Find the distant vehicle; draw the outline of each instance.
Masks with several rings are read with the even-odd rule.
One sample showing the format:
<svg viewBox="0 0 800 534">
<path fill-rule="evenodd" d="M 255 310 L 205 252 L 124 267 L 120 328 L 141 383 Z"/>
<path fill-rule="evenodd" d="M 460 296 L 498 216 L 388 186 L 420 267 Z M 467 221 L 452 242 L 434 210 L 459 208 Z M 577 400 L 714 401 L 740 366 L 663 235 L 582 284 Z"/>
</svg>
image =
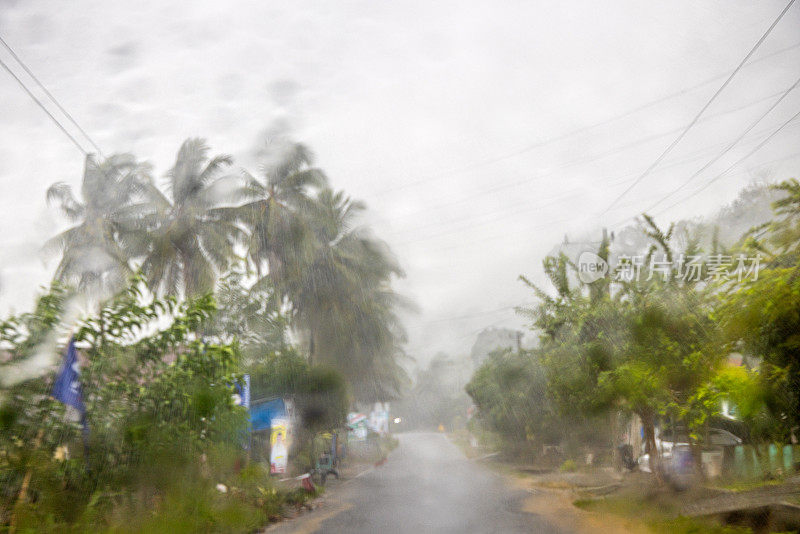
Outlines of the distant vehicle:
<svg viewBox="0 0 800 534">
<path fill-rule="evenodd" d="M 685 428 L 680 427 L 676 429 L 668 429 L 663 431 L 656 440 L 656 447 L 661 454 L 661 458 L 666 461 L 671 460 L 673 449 L 679 448 L 683 450 L 688 449 L 689 445 L 688 433 Z M 742 445 L 743 439 L 726 430 L 719 428 L 710 428 L 708 432 L 709 436 L 709 445 L 715 448 Z M 649 461 L 649 454 L 645 453 L 639 457 L 638 464 L 641 471 L 650 472 Z M 669 465 L 668 461 L 665 465 Z"/>
</svg>

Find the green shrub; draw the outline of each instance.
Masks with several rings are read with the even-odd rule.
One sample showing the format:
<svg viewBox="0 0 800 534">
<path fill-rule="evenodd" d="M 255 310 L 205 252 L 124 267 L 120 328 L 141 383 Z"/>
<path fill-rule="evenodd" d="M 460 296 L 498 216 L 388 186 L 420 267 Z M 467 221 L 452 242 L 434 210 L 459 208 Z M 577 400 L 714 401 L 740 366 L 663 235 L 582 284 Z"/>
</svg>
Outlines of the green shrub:
<svg viewBox="0 0 800 534">
<path fill-rule="evenodd" d="M 128 290 L 107 304 L 97 316 L 84 319 L 76 335 L 89 362 L 80 372 L 89 426 L 89 439 L 84 448 L 80 426 L 61 404 L 49 398 L 49 381 L 43 377 L 15 386 L 0 411 L 0 531 L 14 519 L 19 532 L 254 532 L 300 497 L 275 490 L 267 470 L 257 464 L 248 464 L 241 444 L 246 428 L 246 412 L 232 403 L 233 384 L 237 381 L 240 357 L 238 344 L 207 343 L 197 337 L 205 320 L 212 316 L 216 305 L 209 295 L 181 303 L 171 299 L 147 298 L 136 280 Z M 31 473 L 26 501 L 19 503 L 17 497 L 26 473 Z"/>
<path fill-rule="evenodd" d="M 560 472 L 573 472 L 577 470 L 577 466 L 574 460 L 568 459 L 567 460 L 563 462 L 559 468 Z"/>
</svg>

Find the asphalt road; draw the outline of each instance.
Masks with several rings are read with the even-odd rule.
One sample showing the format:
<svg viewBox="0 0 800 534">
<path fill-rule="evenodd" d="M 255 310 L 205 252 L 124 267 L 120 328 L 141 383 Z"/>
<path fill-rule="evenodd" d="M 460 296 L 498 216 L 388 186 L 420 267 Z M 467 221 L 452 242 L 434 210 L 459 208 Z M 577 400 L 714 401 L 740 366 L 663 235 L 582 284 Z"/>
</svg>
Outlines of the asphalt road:
<svg viewBox="0 0 800 534">
<path fill-rule="evenodd" d="M 338 487 L 330 498 L 330 505 L 309 513 L 294 524 L 284 524 L 279 532 L 360 533 L 376 534 L 411 533 L 553 533 L 562 532 L 539 516 L 521 511 L 524 500 L 532 497 L 528 492 L 511 488 L 502 477 L 476 462 L 466 459 L 457 447 L 448 441 L 444 435 L 433 433 L 399 434 L 400 445 L 389 457 L 388 462 Z"/>
</svg>

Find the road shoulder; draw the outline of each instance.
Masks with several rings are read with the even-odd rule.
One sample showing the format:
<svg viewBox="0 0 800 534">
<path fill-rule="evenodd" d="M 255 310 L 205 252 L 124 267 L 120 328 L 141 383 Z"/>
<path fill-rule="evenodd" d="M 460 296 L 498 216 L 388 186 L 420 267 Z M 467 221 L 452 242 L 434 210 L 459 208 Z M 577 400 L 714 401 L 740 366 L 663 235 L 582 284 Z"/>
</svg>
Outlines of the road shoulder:
<svg viewBox="0 0 800 534">
<path fill-rule="evenodd" d="M 503 475 L 511 486 L 525 491 L 530 494 L 524 501 L 522 511 L 540 516 L 563 531 L 579 534 L 595 534 L 599 532 L 611 534 L 645 534 L 651 532 L 646 526 L 638 521 L 608 514 L 601 514 L 582 510 L 574 505 L 575 496 L 572 490 L 566 489 L 546 488 L 536 484 L 535 480 L 531 477 L 519 474 L 510 473 L 504 470 Z"/>
</svg>

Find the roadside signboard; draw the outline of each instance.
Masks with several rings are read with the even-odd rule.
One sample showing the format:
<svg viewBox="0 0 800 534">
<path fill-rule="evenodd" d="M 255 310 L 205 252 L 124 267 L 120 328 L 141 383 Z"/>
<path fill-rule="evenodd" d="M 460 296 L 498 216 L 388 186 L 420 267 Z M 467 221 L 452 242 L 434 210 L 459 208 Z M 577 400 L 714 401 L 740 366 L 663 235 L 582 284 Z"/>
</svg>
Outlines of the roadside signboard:
<svg viewBox="0 0 800 534">
<path fill-rule="evenodd" d="M 352 412 L 347 415 L 347 425 L 350 432 L 348 434 L 349 438 L 354 441 L 365 441 L 368 435 L 367 416 L 361 413 Z"/>
<path fill-rule="evenodd" d="M 288 461 L 288 419 L 284 418 L 277 418 L 272 421 L 271 427 L 270 444 L 270 474 L 281 474 L 286 473 Z"/>
</svg>

